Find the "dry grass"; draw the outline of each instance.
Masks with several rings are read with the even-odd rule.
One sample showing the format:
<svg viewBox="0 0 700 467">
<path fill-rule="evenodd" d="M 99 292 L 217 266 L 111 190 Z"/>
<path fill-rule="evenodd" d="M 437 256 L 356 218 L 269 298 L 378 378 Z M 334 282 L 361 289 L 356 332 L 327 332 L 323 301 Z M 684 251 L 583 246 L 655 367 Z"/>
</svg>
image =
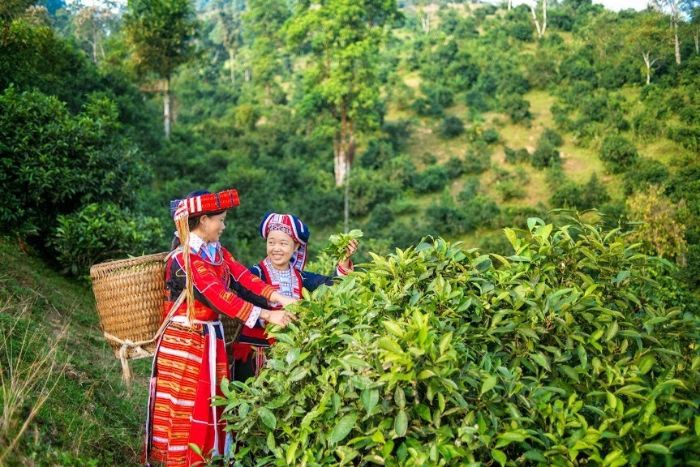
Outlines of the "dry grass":
<svg viewBox="0 0 700 467">
<path fill-rule="evenodd" d="M 66 370 L 67 363 L 60 364 L 57 358 L 58 348 L 66 334 L 67 326 L 63 327 L 58 334 L 49 343 L 45 342 L 46 337 L 28 325 L 23 332 L 19 329 L 22 321 L 29 315 L 32 303 L 28 301 L 12 305 L 8 301 L 0 306 L 0 313 L 14 313 L 9 326 L 4 326 L 0 334 L 0 389 L 2 396 L 2 417 L 0 421 L 0 465 L 14 449 L 42 407 L 47 401 Z M 19 333 L 23 333 L 21 339 L 17 339 Z"/>
</svg>

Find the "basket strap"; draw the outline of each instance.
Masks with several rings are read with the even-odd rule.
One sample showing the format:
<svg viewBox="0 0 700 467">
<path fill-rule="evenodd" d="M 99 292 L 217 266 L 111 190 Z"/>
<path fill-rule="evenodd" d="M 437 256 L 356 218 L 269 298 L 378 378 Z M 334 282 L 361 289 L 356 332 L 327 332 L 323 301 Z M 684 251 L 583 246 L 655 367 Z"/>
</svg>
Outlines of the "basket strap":
<svg viewBox="0 0 700 467">
<path fill-rule="evenodd" d="M 175 312 L 185 300 L 186 292 L 184 289 L 178 298 L 172 306 L 167 315 L 154 337 L 148 340 L 134 342 L 128 339 L 123 340 L 104 331 L 104 338 L 122 345 L 119 350 L 119 356 L 125 381 L 129 384 L 132 378 L 130 367 L 128 361 L 128 352 L 130 348 L 136 350 L 136 355 L 130 358 L 141 358 L 150 356 L 151 354 L 143 349 L 142 346 L 158 340 L 168 325 Z"/>
</svg>

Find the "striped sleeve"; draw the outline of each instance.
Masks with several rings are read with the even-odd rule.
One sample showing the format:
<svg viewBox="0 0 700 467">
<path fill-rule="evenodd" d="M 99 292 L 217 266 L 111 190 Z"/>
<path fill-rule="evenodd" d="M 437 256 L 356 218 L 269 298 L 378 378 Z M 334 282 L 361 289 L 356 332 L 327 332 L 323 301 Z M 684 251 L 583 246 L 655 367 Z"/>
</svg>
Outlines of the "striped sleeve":
<svg viewBox="0 0 700 467">
<path fill-rule="evenodd" d="M 197 298 L 215 311 L 240 320 L 245 323 L 250 319 L 253 312 L 254 306 L 238 297 L 235 293 L 228 290 L 215 273 L 206 263 L 194 255 L 190 255 L 193 287 L 196 289 Z M 178 254 L 177 260 L 179 264 L 182 261 Z"/>
<path fill-rule="evenodd" d="M 275 292 L 274 288 L 252 273 L 243 265 L 235 260 L 230 253 L 226 249 L 222 249 L 224 261 L 227 263 L 231 272 L 233 280 L 240 284 L 244 288 L 255 294 L 263 297 L 269 300 L 271 295 Z"/>
</svg>

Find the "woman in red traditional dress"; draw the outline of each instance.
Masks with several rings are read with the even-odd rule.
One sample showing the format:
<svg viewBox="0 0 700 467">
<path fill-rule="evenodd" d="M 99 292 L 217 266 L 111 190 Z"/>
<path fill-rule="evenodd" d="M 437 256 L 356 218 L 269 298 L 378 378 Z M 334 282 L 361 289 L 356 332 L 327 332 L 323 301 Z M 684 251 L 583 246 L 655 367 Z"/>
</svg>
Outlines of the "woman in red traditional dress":
<svg viewBox="0 0 700 467">
<path fill-rule="evenodd" d="M 261 237 L 266 240 L 267 256 L 258 264 L 250 268 L 251 273 L 263 280 L 281 294 L 294 299 L 300 299 L 304 288 L 310 292 L 323 285 L 333 285 L 334 277 L 314 273 L 305 270 L 308 243 L 310 236 L 309 228 L 296 215 L 267 212 L 262 220 L 259 229 Z M 240 381 L 256 376 L 264 366 L 269 347 L 274 343 L 274 339 L 268 337 L 266 333 L 266 324 L 263 316 L 255 326 L 243 328 L 237 341 L 232 344 L 233 379 Z M 277 304 L 249 292 L 243 283 L 233 282 L 232 286 L 240 297 L 264 308 L 281 308 L 283 304 Z M 351 258 L 359 245 L 354 239 L 347 248 L 345 257 L 337 264 L 335 277 L 343 277 L 353 270 Z"/>
<path fill-rule="evenodd" d="M 202 191 L 193 193 L 184 200 L 176 200 L 171 203 L 171 209 L 176 208 L 180 215 L 186 215 L 189 226 L 189 268 L 184 267 L 186 260 L 182 246 L 177 246 L 168 257 L 166 271 L 166 311 L 175 310 L 166 317 L 169 321 L 158 343 L 151 380 L 147 420 L 146 463 L 164 464 L 168 466 L 184 466 L 203 461 L 205 457 L 224 455 L 227 448 L 223 423 L 220 419 L 222 407 L 214 408 L 211 403 L 214 396 L 221 395 L 220 384 L 224 377 L 229 377 L 223 330 L 219 317 L 222 313 L 251 327 L 261 319 L 285 327 L 295 316 L 284 309 L 270 310 L 253 305 L 237 296 L 230 288 L 233 280 L 254 294 L 286 306 L 296 301 L 281 294 L 248 271 L 218 241 L 225 227 L 226 210 L 238 206 L 238 195 L 234 189 L 214 194 Z M 189 311 L 184 299 L 187 269 L 189 269 L 194 295 L 193 312 Z"/>
</svg>

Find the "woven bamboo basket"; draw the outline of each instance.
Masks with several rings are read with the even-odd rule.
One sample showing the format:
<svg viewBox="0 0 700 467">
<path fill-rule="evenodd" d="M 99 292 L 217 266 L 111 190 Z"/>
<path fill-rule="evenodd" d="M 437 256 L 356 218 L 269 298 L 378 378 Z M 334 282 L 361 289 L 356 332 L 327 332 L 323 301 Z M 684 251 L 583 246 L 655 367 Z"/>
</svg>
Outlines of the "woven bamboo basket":
<svg viewBox="0 0 700 467">
<path fill-rule="evenodd" d="M 152 339 L 158 330 L 163 318 L 165 260 L 167 253 L 156 254 L 98 264 L 93 266 L 90 271 L 97 308 L 103 332 L 123 341 L 139 342 Z M 129 347 L 126 358 L 137 358 L 150 355 L 154 352 L 156 343 L 152 342 L 138 348 Z M 122 345 L 117 341 L 108 337 L 108 341 L 119 359 Z"/>
<path fill-rule="evenodd" d="M 97 308 L 103 332 L 120 340 L 107 339 L 119 359 L 123 341 L 138 342 L 152 339 L 160 327 L 163 317 L 165 260 L 168 253 L 159 253 L 140 257 L 102 263 L 93 266 L 90 271 Z M 226 343 L 230 343 L 238 338 L 242 325 L 241 321 L 221 315 Z M 128 347 L 125 358 L 138 358 L 154 354 L 156 341 L 137 347 Z"/>
</svg>

